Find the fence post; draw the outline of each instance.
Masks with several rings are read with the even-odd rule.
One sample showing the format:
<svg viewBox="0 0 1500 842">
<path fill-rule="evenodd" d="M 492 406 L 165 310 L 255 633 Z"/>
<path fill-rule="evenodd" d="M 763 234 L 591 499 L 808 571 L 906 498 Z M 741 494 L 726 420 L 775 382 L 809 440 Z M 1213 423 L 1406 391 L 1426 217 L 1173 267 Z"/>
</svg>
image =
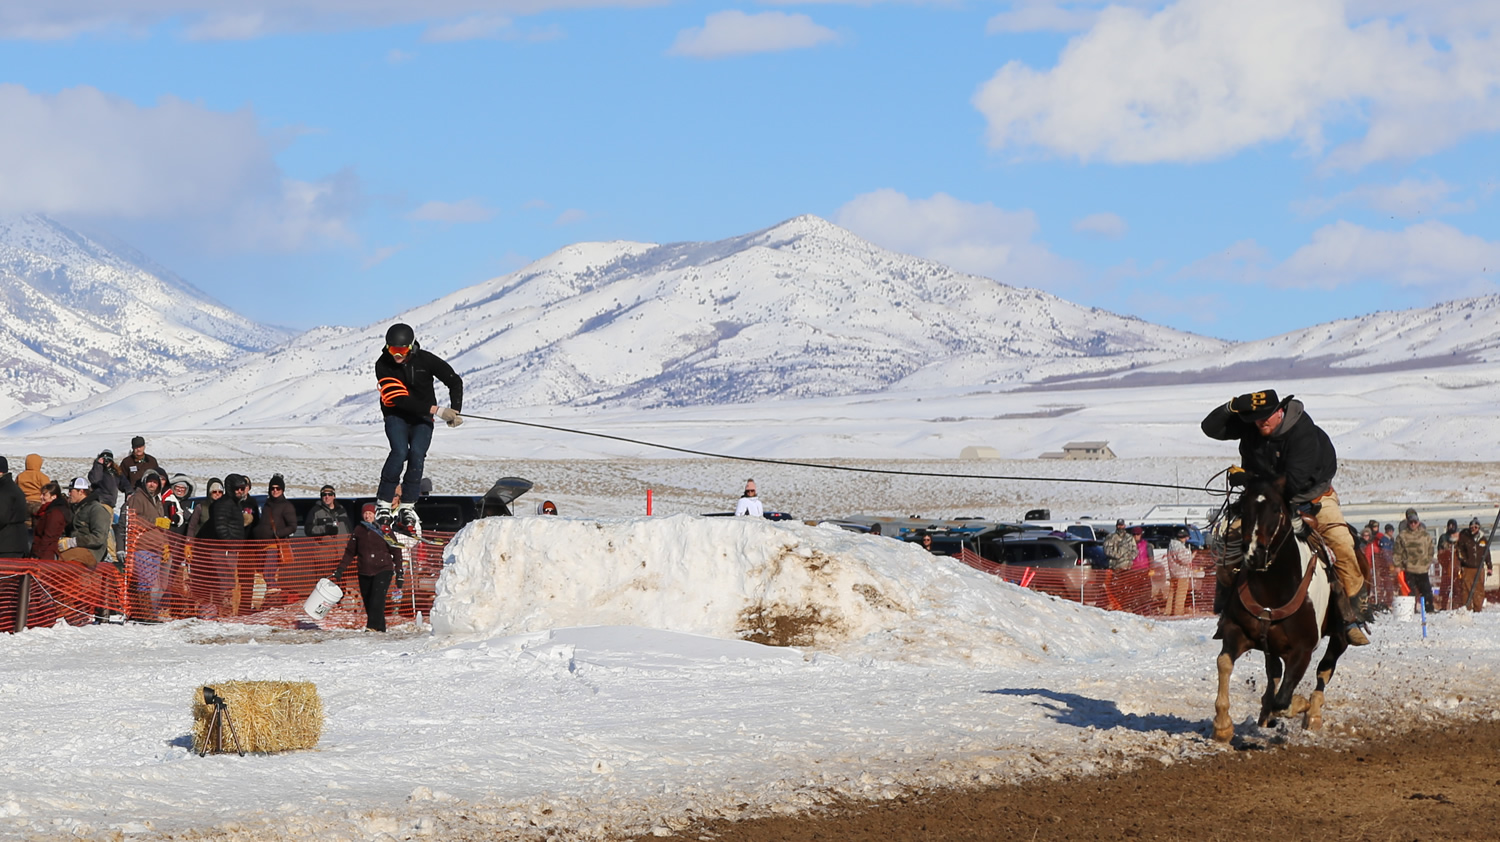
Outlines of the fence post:
<svg viewBox="0 0 1500 842">
<path fill-rule="evenodd" d="M 31 592 L 32 574 L 28 572 L 22 574 L 20 582 L 18 604 L 15 617 L 15 630 L 19 632 L 27 630 L 30 596 Z"/>
</svg>

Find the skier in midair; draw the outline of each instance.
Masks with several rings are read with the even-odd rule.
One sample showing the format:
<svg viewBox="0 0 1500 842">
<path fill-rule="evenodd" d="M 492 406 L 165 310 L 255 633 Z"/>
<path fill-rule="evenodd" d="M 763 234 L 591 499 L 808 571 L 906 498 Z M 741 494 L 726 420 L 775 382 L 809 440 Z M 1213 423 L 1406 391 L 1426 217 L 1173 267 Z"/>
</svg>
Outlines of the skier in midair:
<svg viewBox="0 0 1500 842">
<path fill-rule="evenodd" d="M 419 525 L 413 508 L 422 480 L 426 454 L 432 438 L 435 417 L 442 419 L 450 428 L 462 424 L 462 379 L 445 360 L 420 348 L 409 325 L 397 322 L 387 330 L 384 349 L 375 364 L 381 408 L 390 451 L 383 465 L 377 495 L 376 521 L 383 526 L 390 526 L 394 519 L 405 531 L 415 531 Z M 440 407 L 436 401 L 434 380 L 441 380 L 448 390 L 450 407 Z M 398 483 L 404 492 L 396 513 L 391 510 Z"/>
</svg>

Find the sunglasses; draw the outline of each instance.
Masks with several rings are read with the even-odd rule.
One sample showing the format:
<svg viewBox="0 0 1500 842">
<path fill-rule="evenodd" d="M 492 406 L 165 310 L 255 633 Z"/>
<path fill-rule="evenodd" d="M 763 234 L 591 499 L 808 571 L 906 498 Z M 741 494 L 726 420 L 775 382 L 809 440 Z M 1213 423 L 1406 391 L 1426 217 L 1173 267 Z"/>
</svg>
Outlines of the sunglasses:
<svg viewBox="0 0 1500 842">
<path fill-rule="evenodd" d="M 210 496 L 222 496 L 225 492 L 221 490 L 214 490 L 210 492 Z"/>
<path fill-rule="evenodd" d="M 404 356 L 410 353 L 411 349 L 410 345 L 397 346 L 389 345 L 386 349 L 394 356 Z"/>
<path fill-rule="evenodd" d="M 320 496 L 327 498 L 335 497 L 335 492 L 322 492 Z"/>
</svg>

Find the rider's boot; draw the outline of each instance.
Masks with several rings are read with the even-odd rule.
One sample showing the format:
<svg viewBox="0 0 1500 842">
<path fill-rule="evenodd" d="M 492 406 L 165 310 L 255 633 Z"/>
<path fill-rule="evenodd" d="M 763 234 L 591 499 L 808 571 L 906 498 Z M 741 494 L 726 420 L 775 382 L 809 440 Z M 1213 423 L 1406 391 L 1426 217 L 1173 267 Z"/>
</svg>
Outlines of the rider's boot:
<svg viewBox="0 0 1500 842">
<path fill-rule="evenodd" d="M 1359 646 L 1368 645 L 1370 641 L 1363 627 L 1367 613 L 1368 591 L 1367 583 L 1351 598 L 1345 592 L 1341 586 L 1338 590 L 1341 602 L 1340 608 L 1347 623 L 1346 628 L 1346 638 L 1350 646 Z"/>
<path fill-rule="evenodd" d="M 390 501 L 381 500 L 377 500 L 376 507 L 375 521 L 380 527 L 389 527 L 393 521 L 392 507 Z"/>
</svg>

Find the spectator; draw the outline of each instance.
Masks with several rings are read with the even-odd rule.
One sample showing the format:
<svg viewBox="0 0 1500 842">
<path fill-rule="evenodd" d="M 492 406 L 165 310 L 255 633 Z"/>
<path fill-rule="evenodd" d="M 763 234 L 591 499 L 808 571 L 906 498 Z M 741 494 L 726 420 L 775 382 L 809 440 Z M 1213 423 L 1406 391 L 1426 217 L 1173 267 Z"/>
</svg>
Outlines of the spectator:
<svg viewBox="0 0 1500 842">
<path fill-rule="evenodd" d="M 394 577 L 397 590 L 403 587 L 400 552 L 389 544 L 376 521 L 376 504 L 365 504 L 362 510 L 362 522 L 354 529 L 343 557 L 333 575 L 334 580 L 342 579 L 351 563 L 357 561 L 356 569 L 361 597 L 367 616 L 367 630 L 386 632 L 385 613 L 387 591 Z"/>
<path fill-rule="evenodd" d="M 159 619 L 163 589 L 161 576 L 163 551 L 166 545 L 162 532 L 163 526 L 167 521 L 163 511 L 160 489 L 162 480 L 159 472 L 150 468 L 142 476 L 139 484 L 131 493 L 126 503 L 125 514 L 128 529 L 136 533 L 132 558 L 136 594 L 149 598 L 151 616 Z"/>
<path fill-rule="evenodd" d="M 1180 526 L 1169 543 L 1165 556 L 1165 564 L 1170 584 L 1169 589 L 1170 593 L 1168 615 L 1173 616 L 1183 615 L 1187 613 L 1186 605 L 1188 593 L 1193 582 L 1193 551 L 1186 546 L 1190 531 Z"/>
<path fill-rule="evenodd" d="M 744 491 L 736 506 L 735 516 L 743 515 L 757 517 L 763 517 L 763 506 L 757 495 L 756 483 L 753 478 L 747 480 Z"/>
<path fill-rule="evenodd" d="M 172 476 L 170 488 L 165 491 L 162 498 L 164 513 L 171 523 L 170 530 L 183 535 L 188 534 L 188 526 L 194 507 L 192 501 L 194 485 L 186 475 L 180 473 Z"/>
<path fill-rule="evenodd" d="M 1394 561 L 1394 548 L 1395 528 L 1394 524 L 1386 523 L 1382 532 L 1376 529 L 1377 555 L 1383 564 L 1395 571 L 1401 586 L 1403 595 L 1409 593 L 1409 589 L 1405 580 L 1404 573 Z"/>
<path fill-rule="evenodd" d="M 1446 531 L 1437 538 L 1437 572 L 1443 584 L 1445 608 L 1451 610 L 1463 606 L 1455 602 L 1457 567 L 1454 561 L 1454 548 L 1460 535 L 1460 531 L 1456 519 L 1450 518 L 1447 522 Z"/>
<path fill-rule="evenodd" d="M 540 514 L 558 516 L 558 511 L 556 506 L 551 500 L 544 500 L 540 507 Z"/>
<path fill-rule="evenodd" d="M 210 528 L 209 510 L 212 503 L 225 495 L 224 483 L 217 477 L 211 477 L 206 484 L 206 491 L 207 499 L 194 506 L 188 519 L 186 534 L 190 537 L 214 538 Z"/>
<path fill-rule="evenodd" d="M 1479 521 L 1475 518 L 1470 521 L 1467 529 L 1461 533 L 1456 543 L 1455 552 L 1458 562 L 1460 581 L 1458 588 L 1458 599 L 1463 606 L 1476 613 L 1482 610 L 1485 596 L 1484 582 L 1492 568 L 1491 555 Z M 1486 572 L 1480 572 L 1481 565 Z"/>
<path fill-rule="evenodd" d="M 41 469 L 44 459 L 38 454 L 33 453 L 25 456 L 25 470 L 16 476 L 16 481 L 27 500 L 29 513 L 35 516 L 41 505 L 40 488 L 51 480 Z"/>
<path fill-rule="evenodd" d="M 231 550 L 210 544 L 189 545 L 189 584 L 192 595 L 198 606 L 198 616 L 208 619 L 215 617 L 231 592 L 231 572 L 234 562 L 234 554 Z M 207 499 L 195 505 L 188 519 L 187 534 L 190 538 L 212 539 L 216 537 L 211 513 L 213 504 L 227 495 L 223 483 L 218 477 L 211 477 L 206 484 Z"/>
<path fill-rule="evenodd" d="M 259 519 L 259 511 L 249 493 L 250 482 L 243 474 L 231 473 L 225 479 L 226 493 L 210 505 L 208 516 L 211 537 L 221 540 L 243 542 L 252 531 Z M 223 552 L 223 569 L 234 573 L 227 578 L 235 583 L 228 596 L 228 609 L 231 614 L 238 615 L 242 604 L 249 604 L 252 599 L 256 567 L 253 562 L 242 563 L 241 554 L 237 549 L 226 548 Z"/>
<path fill-rule="evenodd" d="M 293 562 L 290 546 L 285 540 L 295 534 L 298 524 L 294 505 L 286 499 L 284 478 L 278 472 L 268 481 L 267 498 L 262 508 L 260 518 L 253 531 L 252 537 L 261 540 L 276 541 L 275 545 L 267 548 L 262 572 L 267 596 L 280 592 L 277 572 L 279 566 L 284 565 L 291 569 Z"/>
<path fill-rule="evenodd" d="M 78 476 L 69 483 L 68 498 L 73 512 L 68 536 L 58 543 L 60 560 L 79 562 L 91 571 L 100 563 L 105 560 L 108 541 L 112 531 L 110 514 L 87 479 Z"/>
<path fill-rule="evenodd" d="M 1118 519 L 1115 525 L 1115 531 L 1104 540 L 1104 549 L 1109 559 L 1109 566 L 1111 571 L 1122 572 L 1131 568 L 1137 555 L 1136 540 L 1128 529 L 1123 519 Z"/>
<path fill-rule="evenodd" d="M 1131 570 L 1150 570 L 1153 554 L 1151 548 L 1144 535 L 1144 527 L 1138 525 L 1130 528 L 1130 532 L 1136 541 L 1136 556 L 1131 566 Z"/>
<path fill-rule="evenodd" d="M 59 544 L 65 536 L 70 525 L 72 512 L 67 501 L 61 497 L 63 493 L 57 482 L 49 481 L 40 488 L 41 505 L 34 518 L 33 554 L 36 558 L 44 560 L 57 560 L 59 556 Z"/>
<path fill-rule="evenodd" d="M 90 469 L 88 479 L 93 489 L 91 493 L 109 512 L 112 519 L 118 507 L 121 493 L 124 489 L 124 480 L 114 460 L 112 452 L 106 449 L 99 454 Z"/>
<path fill-rule="evenodd" d="M 868 535 L 883 536 L 883 526 L 878 522 L 871 524 Z"/>
<path fill-rule="evenodd" d="M 25 495 L 9 472 L 8 460 L 0 455 L 0 557 L 17 558 L 28 556 L 31 546 L 30 522 L 31 516 Z"/>
<path fill-rule="evenodd" d="M 348 514 L 342 505 L 338 503 L 335 488 L 331 485 L 325 485 L 321 488 L 319 502 L 312 507 L 304 522 L 304 535 L 316 537 L 347 535 L 352 532 Z"/>
<path fill-rule="evenodd" d="M 155 458 L 145 452 L 145 439 L 137 434 L 131 441 L 131 453 L 119 462 L 119 470 L 126 483 L 123 489 L 127 494 L 140 484 L 146 473 L 151 470 L 157 470 L 162 477 L 166 476 Z"/>
<path fill-rule="evenodd" d="M 1408 586 L 1422 595 L 1426 611 L 1433 612 L 1436 608 L 1429 573 L 1434 553 L 1434 546 L 1432 537 L 1421 523 L 1415 508 L 1407 508 L 1404 523 L 1404 528 L 1394 541 L 1394 561 L 1404 573 Z"/>
</svg>

